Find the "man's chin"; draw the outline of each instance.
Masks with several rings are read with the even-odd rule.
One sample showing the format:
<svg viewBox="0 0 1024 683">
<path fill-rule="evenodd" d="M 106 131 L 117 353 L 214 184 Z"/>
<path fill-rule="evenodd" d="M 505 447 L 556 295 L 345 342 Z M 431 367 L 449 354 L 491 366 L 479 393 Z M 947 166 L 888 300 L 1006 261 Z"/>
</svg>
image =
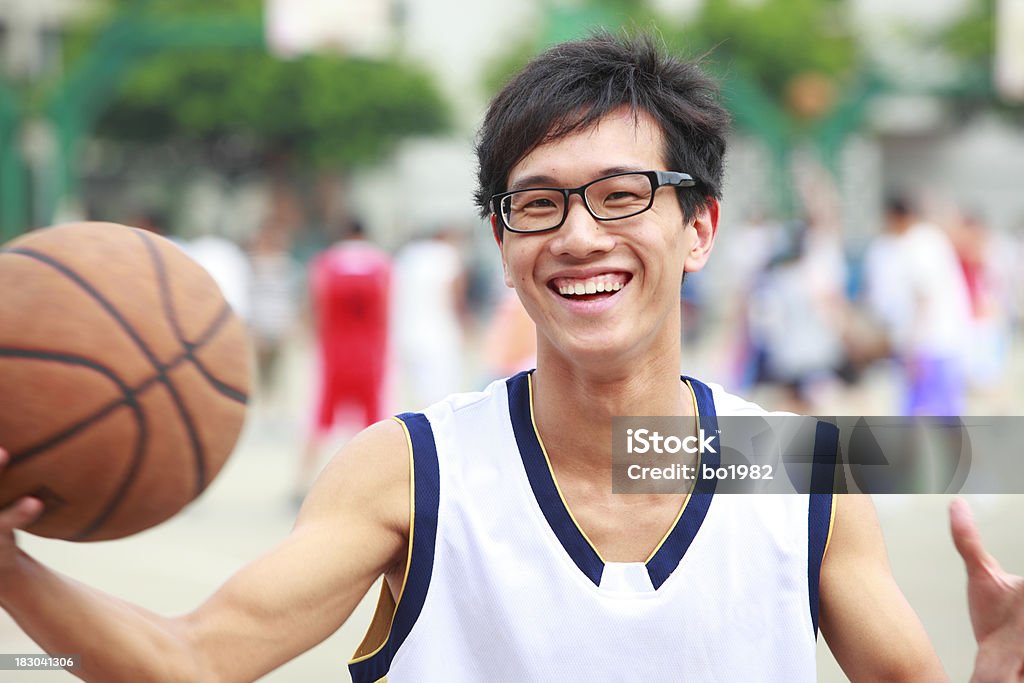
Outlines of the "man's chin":
<svg viewBox="0 0 1024 683">
<path fill-rule="evenodd" d="M 631 345 L 606 332 L 596 331 L 592 334 L 576 337 L 559 344 L 556 352 L 568 365 L 580 366 L 602 372 L 618 366 L 628 366 L 635 354 Z"/>
</svg>

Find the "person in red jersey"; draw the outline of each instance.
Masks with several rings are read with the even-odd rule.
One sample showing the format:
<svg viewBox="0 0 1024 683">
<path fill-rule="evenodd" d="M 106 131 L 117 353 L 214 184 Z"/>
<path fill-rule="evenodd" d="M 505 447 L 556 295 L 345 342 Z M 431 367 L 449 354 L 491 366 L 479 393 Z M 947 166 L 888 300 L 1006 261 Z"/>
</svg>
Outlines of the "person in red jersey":
<svg viewBox="0 0 1024 683">
<path fill-rule="evenodd" d="M 315 257 L 310 266 L 310 296 L 314 314 L 319 366 L 319 382 L 314 421 L 299 469 L 294 495 L 300 501 L 316 474 L 322 442 L 346 411 L 350 411 L 359 430 L 383 419 L 383 397 L 387 362 L 389 309 L 392 261 L 388 253 L 367 240 L 364 227 L 359 221 L 352 221 L 344 238 Z"/>
</svg>

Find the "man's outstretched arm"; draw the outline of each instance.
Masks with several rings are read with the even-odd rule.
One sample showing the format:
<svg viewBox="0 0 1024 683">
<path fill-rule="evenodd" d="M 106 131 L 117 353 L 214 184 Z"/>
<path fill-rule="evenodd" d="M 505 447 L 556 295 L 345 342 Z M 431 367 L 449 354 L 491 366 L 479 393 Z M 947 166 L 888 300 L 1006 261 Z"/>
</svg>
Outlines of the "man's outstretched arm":
<svg viewBox="0 0 1024 683">
<path fill-rule="evenodd" d="M 850 681 L 949 681 L 920 621 L 893 578 L 876 513 L 869 497 L 861 494 L 835 495 L 836 512 L 832 536 L 822 565 L 820 585 L 820 628 L 833 654 Z"/>
<path fill-rule="evenodd" d="M 84 679 L 115 683 L 121 681 L 252 681 L 322 641 L 344 622 L 377 577 L 405 563 L 409 522 L 409 454 L 401 425 L 388 420 L 363 431 L 332 460 L 310 493 L 291 534 L 281 544 L 237 573 L 198 609 L 178 617 L 164 617 L 91 588 L 44 567 L 16 547 L 13 529 L 26 526 L 42 508 L 38 501 L 23 499 L 0 513 L 0 604 L 46 652 L 81 654 L 81 666 L 74 672 Z"/>
</svg>

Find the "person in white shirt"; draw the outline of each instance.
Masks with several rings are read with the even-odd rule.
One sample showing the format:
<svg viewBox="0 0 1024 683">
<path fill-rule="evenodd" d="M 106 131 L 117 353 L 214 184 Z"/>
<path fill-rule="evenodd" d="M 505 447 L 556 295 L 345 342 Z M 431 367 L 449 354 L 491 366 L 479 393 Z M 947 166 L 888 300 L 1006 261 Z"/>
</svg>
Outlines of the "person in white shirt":
<svg viewBox="0 0 1024 683">
<path fill-rule="evenodd" d="M 966 385 L 964 341 L 971 326 L 970 304 L 962 271 L 949 238 L 937 226 L 919 219 L 907 199 L 895 196 L 886 202 L 886 230 L 871 243 L 865 258 L 865 280 L 867 304 L 886 329 L 892 352 L 901 365 L 906 380 L 902 412 L 908 415 L 958 415 L 963 413 Z"/>
</svg>

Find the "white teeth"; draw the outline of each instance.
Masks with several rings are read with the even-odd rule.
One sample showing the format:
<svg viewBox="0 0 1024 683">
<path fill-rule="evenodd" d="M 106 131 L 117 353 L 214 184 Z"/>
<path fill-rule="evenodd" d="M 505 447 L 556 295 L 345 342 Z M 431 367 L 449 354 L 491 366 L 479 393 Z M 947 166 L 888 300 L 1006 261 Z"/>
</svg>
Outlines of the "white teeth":
<svg viewBox="0 0 1024 683">
<path fill-rule="evenodd" d="M 600 279 L 583 282 L 577 282 L 563 285 L 558 288 L 559 293 L 566 296 L 593 294 L 607 292 L 616 292 L 622 289 L 623 284 L 616 282 L 610 282 Z"/>
</svg>

